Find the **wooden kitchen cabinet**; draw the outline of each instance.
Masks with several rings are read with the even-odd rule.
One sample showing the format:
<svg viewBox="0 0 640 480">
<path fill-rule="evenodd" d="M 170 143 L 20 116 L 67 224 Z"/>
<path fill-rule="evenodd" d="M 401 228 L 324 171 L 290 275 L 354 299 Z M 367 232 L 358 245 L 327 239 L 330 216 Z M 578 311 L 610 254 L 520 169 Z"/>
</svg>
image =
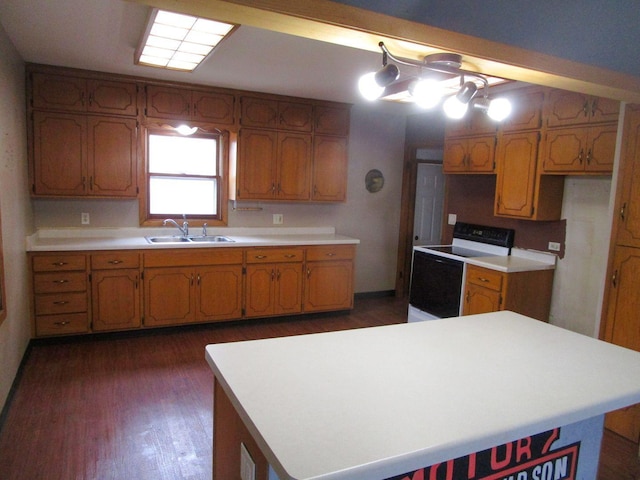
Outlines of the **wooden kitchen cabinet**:
<svg viewBox="0 0 640 480">
<path fill-rule="evenodd" d="M 95 116 L 35 111 L 33 115 L 32 193 L 36 196 L 87 196 L 110 197 L 136 197 L 137 193 L 137 120 L 117 117 Z"/>
<path fill-rule="evenodd" d="M 446 137 L 443 158 L 443 173 L 495 173 L 495 154 L 496 136 L 471 137 Z"/>
<path fill-rule="evenodd" d="M 499 94 L 498 97 L 507 98 L 511 103 L 512 107 L 512 111 L 508 118 L 499 124 L 499 131 L 504 132 L 511 132 L 529 130 L 537 130 L 542 127 L 543 111 L 546 89 L 538 87 L 533 87 L 529 88 L 520 88 L 503 94 Z"/>
<path fill-rule="evenodd" d="M 321 202 L 343 202 L 346 200 L 348 169 L 348 139 L 345 137 L 337 137 L 322 135 L 316 135 L 314 139 L 313 152 L 312 185 L 311 200 Z"/>
<path fill-rule="evenodd" d="M 613 169 L 617 131 L 617 124 L 607 124 L 590 127 L 581 127 L 554 129 L 548 129 L 545 134 L 542 158 L 542 173 L 573 174 L 585 173 L 602 174 L 611 174 Z"/>
<path fill-rule="evenodd" d="M 241 129 L 239 137 L 239 150 L 237 184 L 237 199 L 290 200 L 306 200 L 310 199 L 311 151 L 311 135 L 303 134 L 254 129 Z"/>
<path fill-rule="evenodd" d="M 353 308 L 353 293 L 355 246 L 351 245 L 333 245 L 329 246 L 311 246 L 306 249 L 306 270 L 304 290 L 304 300 L 303 311 L 308 312 L 348 309 Z"/>
<path fill-rule="evenodd" d="M 537 169 L 539 141 L 540 135 L 538 131 L 526 132 L 504 133 L 499 136 L 496 157 L 497 171 L 494 215 L 534 220 L 560 220 L 564 183 L 563 177 L 540 175 Z"/>
<path fill-rule="evenodd" d="M 69 335 L 70 334 L 85 333 L 89 331 L 89 311 L 87 269 L 86 255 L 80 254 L 53 253 L 55 254 L 39 254 L 31 256 L 31 266 L 33 282 L 34 304 L 34 312 L 35 316 L 34 331 L 35 336 Z"/>
<path fill-rule="evenodd" d="M 91 325 L 92 331 L 102 331 L 132 329 L 141 327 L 141 294 L 139 264 L 139 254 L 135 252 L 114 251 L 109 253 L 90 254 L 91 270 L 91 288 L 92 308 Z"/>
<path fill-rule="evenodd" d="M 313 125 L 313 105 L 309 103 L 276 100 L 272 98 L 243 96 L 241 99 L 241 115 L 240 124 L 244 127 L 251 127 L 266 128 L 282 130 L 304 132 L 311 133 Z"/>
<path fill-rule="evenodd" d="M 350 121 L 350 109 L 342 105 L 316 105 L 314 108 L 314 133 L 321 135 L 330 135 L 346 137 L 349 135 Z"/>
<path fill-rule="evenodd" d="M 244 313 L 245 317 L 258 317 L 299 313 L 302 311 L 303 268 L 304 250 L 300 248 L 263 248 L 246 250 L 245 309 Z"/>
<path fill-rule="evenodd" d="M 498 126 L 497 122 L 491 119 L 482 111 L 475 109 L 471 109 L 461 120 L 448 120 L 446 126 L 446 137 L 475 136 L 495 136 Z"/>
<path fill-rule="evenodd" d="M 31 76 L 32 86 L 31 104 L 34 109 L 57 110 L 71 112 L 82 112 L 131 116 L 136 116 L 138 112 L 137 103 L 137 84 L 132 81 L 126 81 L 86 78 L 35 72 Z"/>
<path fill-rule="evenodd" d="M 618 190 L 617 209 L 618 219 L 615 240 L 617 245 L 640 247 L 640 107 L 628 108 L 625 123 L 625 135 L 623 141 L 622 161 L 618 181 L 620 186 Z"/>
<path fill-rule="evenodd" d="M 242 249 L 224 248 L 207 250 L 199 249 L 175 251 L 157 251 L 144 254 L 144 326 L 174 325 L 189 323 L 233 319 L 241 317 L 242 292 Z"/>
<path fill-rule="evenodd" d="M 235 96 L 231 93 L 210 89 L 204 90 L 150 85 L 146 86 L 146 116 L 154 118 L 164 118 L 189 121 L 190 120 L 215 124 L 230 125 L 235 124 Z"/>
<path fill-rule="evenodd" d="M 549 94 L 545 107 L 545 118 L 547 127 L 557 127 L 575 125 L 580 125 L 604 122 L 617 122 L 619 114 L 620 102 L 615 100 L 601 98 L 579 93 L 562 90 L 552 90 Z"/>
<path fill-rule="evenodd" d="M 508 273 L 468 264 L 467 266 L 463 310 L 463 315 L 468 315 L 505 310 L 509 310 L 547 322 L 549 317 L 554 270 L 542 270 Z"/>
</svg>

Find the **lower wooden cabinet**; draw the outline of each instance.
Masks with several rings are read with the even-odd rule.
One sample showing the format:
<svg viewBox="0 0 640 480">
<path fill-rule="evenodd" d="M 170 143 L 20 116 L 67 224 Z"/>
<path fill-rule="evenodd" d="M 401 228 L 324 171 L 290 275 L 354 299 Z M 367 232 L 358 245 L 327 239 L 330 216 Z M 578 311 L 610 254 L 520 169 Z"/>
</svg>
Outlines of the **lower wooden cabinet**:
<svg viewBox="0 0 640 480">
<path fill-rule="evenodd" d="M 548 322 L 549 316 L 554 270 L 542 270 L 507 273 L 467 264 L 463 309 L 463 315 L 486 313 L 503 310 L 510 310 L 543 321 Z"/>
<path fill-rule="evenodd" d="M 33 286 L 34 336 L 41 337 L 134 329 L 296 314 L 311 312 L 349 309 L 353 307 L 354 245 L 249 248 L 235 247 L 196 249 L 131 250 L 67 253 L 31 253 L 30 257 Z"/>
</svg>

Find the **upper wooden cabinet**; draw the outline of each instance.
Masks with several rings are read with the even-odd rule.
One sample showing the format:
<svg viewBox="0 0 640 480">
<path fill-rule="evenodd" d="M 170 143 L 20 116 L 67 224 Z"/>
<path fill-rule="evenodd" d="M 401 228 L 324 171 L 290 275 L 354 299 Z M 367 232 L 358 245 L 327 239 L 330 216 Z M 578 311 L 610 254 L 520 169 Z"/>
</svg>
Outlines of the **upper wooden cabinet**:
<svg viewBox="0 0 640 480">
<path fill-rule="evenodd" d="M 549 94 L 545 107 L 544 115 L 547 127 L 556 127 L 572 125 L 580 125 L 592 123 L 609 122 L 617 122 L 619 114 L 620 104 L 618 101 L 591 96 L 583 94 L 561 90 L 552 90 Z"/>
<path fill-rule="evenodd" d="M 495 152 L 496 138 L 493 134 L 492 136 L 469 137 L 451 137 L 446 139 L 443 157 L 443 173 L 495 173 Z"/>
<path fill-rule="evenodd" d="M 446 126 L 446 137 L 453 136 L 468 136 L 488 134 L 495 134 L 498 128 L 498 124 L 487 116 L 485 113 L 479 110 L 470 110 L 461 120 L 448 120 Z"/>
<path fill-rule="evenodd" d="M 617 131 L 617 124 L 606 124 L 596 126 L 552 129 L 548 129 L 544 136 L 542 158 L 542 173 L 574 174 L 579 173 L 610 174 L 613 169 Z"/>
<path fill-rule="evenodd" d="M 191 120 L 216 124 L 231 125 L 235 124 L 235 97 L 232 93 L 218 92 L 211 89 L 205 90 L 148 85 L 146 89 L 146 107 L 145 112 L 148 117 L 184 120 Z"/>
<path fill-rule="evenodd" d="M 71 112 L 85 112 L 133 116 L 137 116 L 137 84 L 133 82 L 110 80 L 94 79 L 34 72 L 32 76 L 32 91 L 31 104 L 34 109 L 59 110 Z"/>
<path fill-rule="evenodd" d="M 137 145 L 137 123 L 135 119 L 35 111 L 33 115 L 33 144 L 32 191 L 33 195 L 52 196 L 80 196 L 133 197 L 137 195 L 136 165 Z"/>
<path fill-rule="evenodd" d="M 314 132 L 317 134 L 329 135 L 346 136 L 349 134 L 350 120 L 350 114 L 349 109 L 343 106 L 316 105 L 314 108 Z"/>
<path fill-rule="evenodd" d="M 545 97 L 545 90 L 538 87 L 518 89 L 499 96 L 506 98 L 511 102 L 512 108 L 511 115 L 500 124 L 499 130 L 503 132 L 508 132 L 540 129 L 542 125 L 543 114 L 542 114 Z"/>
<path fill-rule="evenodd" d="M 619 183 L 617 204 L 618 208 L 618 215 L 616 239 L 616 244 L 634 247 L 640 247 L 640 107 L 628 107 L 626 114 L 621 167 L 619 175 Z"/>
<path fill-rule="evenodd" d="M 285 130 L 304 132 L 311 132 L 313 124 L 313 106 L 310 104 L 276 100 L 262 97 L 251 97 L 245 96 L 241 98 L 241 114 L 240 125 L 249 127 L 270 128 Z"/>
<path fill-rule="evenodd" d="M 321 135 L 316 135 L 314 139 L 313 154 L 312 179 L 312 185 L 311 200 L 321 202 L 342 202 L 346 200 L 347 177 L 348 165 L 348 139 L 344 137 L 337 137 Z"/>
</svg>

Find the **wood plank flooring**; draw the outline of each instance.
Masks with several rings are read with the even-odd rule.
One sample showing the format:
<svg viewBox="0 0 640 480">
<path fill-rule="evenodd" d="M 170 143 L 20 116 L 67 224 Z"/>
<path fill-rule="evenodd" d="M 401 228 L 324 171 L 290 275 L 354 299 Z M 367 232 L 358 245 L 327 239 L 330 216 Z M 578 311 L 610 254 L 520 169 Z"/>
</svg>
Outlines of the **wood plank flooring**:
<svg viewBox="0 0 640 480">
<path fill-rule="evenodd" d="M 113 335 L 64 339 L 53 342 L 39 342 L 32 346 L 0 430 L 0 480 L 63 480 L 72 479 L 129 480 L 205 480 L 211 478 L 212 440 L 212 374 L 204 358 L 204 347 L 208 344 L 382 325 L 405 322 L 406 302 L 391 297 L 356 299 L 356 306 L 351 313 L 322 315 L 147 331 L 142 334 Z M 635 445 L 612 433 L 605 432 L 599 480 L 623 480 L 640 479 L 640 466 Z"/>
</svg>

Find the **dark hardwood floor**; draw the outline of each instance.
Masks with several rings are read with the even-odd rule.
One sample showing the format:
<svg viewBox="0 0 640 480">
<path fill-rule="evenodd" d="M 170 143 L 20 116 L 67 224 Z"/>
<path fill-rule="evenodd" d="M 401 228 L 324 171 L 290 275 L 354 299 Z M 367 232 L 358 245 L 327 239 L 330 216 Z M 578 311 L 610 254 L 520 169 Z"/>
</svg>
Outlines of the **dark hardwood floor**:
<svg viewBox="0 0 640 480">
<path fill-rule="evenodd" d="M 356 306 L 351 313 L 324 315 L 146 331 L 142 334 L 124 334 L 64 339 L 32 345 L 0 429 L 0 480 L 130 479 L 145 480 L 211 479 L 212 450 L 212 374 L 204 358 L 204 347 L 209 344 L 391 324 L 406 321 L 406 303 L 392 297 L 356 299 Z M 640 466 L 635 445 L 609 432 L 605 432 L 599 480 L 640 479 Z"/>
</svg>

